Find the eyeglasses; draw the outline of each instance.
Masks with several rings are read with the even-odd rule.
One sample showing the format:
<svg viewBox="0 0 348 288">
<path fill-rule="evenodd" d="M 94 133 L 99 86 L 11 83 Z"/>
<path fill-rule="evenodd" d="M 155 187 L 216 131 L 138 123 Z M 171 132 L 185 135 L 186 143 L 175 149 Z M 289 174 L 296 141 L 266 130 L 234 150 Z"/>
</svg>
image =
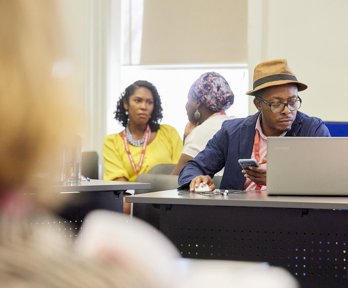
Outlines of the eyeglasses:
<svg viewBox="0 0 348 288">
<path fill-rule="evenodd" d="M 273 113 L 280 113 L 284 110 L 285 106 L 290 110 L 288 111 L 294 111 L 298 110 L 301 106 L 302 100 L 298 95 L 296 99 L 292 99 L 286 102 L 275 101 L 273 102 L 269 102 L 260 97 L 257 97 L 257 99 L 268 105 Z"/>
</svg>

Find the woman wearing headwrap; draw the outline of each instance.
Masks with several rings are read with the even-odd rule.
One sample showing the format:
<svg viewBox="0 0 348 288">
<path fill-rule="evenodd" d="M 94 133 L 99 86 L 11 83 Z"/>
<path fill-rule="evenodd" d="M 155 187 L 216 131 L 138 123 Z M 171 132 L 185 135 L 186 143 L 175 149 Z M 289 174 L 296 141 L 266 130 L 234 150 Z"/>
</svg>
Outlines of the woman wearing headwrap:
<svg viewBox="0 0 348 288">
<path fill-rule="evenodd" d="M 231 117 L 227 116 L 225 112 L 233 103 L 234 99 L 234 95 L 228 83 L 223 76 L 215 72 L 208 72 L 201 75 L 192 85 L 188 94 L 188 100 L 186 105 L 186 109 L 189 121 L 185 129 L 184 146 L 181 157 L 172 174 L 178 175 L 181 170 L 188 161 L 192 159 L 202 150 L 203 150 L 207 143 L 218 130 L 220 129 L 223 122 Z"/>
</svg>

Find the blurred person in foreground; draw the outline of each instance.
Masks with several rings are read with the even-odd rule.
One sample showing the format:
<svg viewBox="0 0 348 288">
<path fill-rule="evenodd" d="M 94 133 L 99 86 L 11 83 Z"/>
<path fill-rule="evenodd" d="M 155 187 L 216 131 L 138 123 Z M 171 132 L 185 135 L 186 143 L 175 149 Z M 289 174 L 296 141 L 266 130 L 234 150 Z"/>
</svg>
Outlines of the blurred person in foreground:
<svg viewBox="0 0 348 288">
<path fill-rule="evenodd" d="M 202 183 L 207 184 L 210 190 L 214 190 L 215 186 L 212 177 L 224 167 L 224 173 L 219 188 L 226 189 L 251 190 L 263 190 L 266 186 L 266 169 L 267 137 L 271 136 L 286 137 L 326 137 L 330 136 L 329 131 L 321 119 L 309 116 L 299 111 L 302 101 L 298 92 L 305 90 L 307 86 L 299 81 L 289 67 L 286 59 L 275 59 L 260 63 L 254 68 L 253 89 L 245 93 L 254 97 L 254 104 L 259 112 L 245 118 L 233 119 L 224 122 L 221 128 L 208 143 L 205 149 L 185 165 L 179 176 L 179 185 L 183 188 L 189 188 L 191 192 Z M 238 159 L 255 158 L 261 165 L 257 167 L 249 167 L 242 170 L 239 165 Z"/>
<path fill-rule="evenodd" d="M 233 118 L 226 115 L 225 109 L 226 110 L 230 108 L 234 101 L 234 95 L 228 83 L 224 77 L 218 73 L 214 72 L 208 72 L 201 75 L 192 85 L 189 91 L 186 106 L 187 113 L 189 122 L 185 130 L 183 151 L 179 160 L 172 174 L 177 175 L 188 161 L 193 159 L 198 153 L 204 149 L 207 143 L 220 128 L 224 121 Z"/>
<path fill-rule="evenodd" d="M 53 209 L 59 204 L 59 194 L 52 191 L 52 177 L 58 168 L 58 160 L 62 147 L 67 143 L 69 134 L 79 132 L 77 112 L 67 100 L 73 95 L 64 83 L 64 79 L 52 78 L 52 64 L 61 55 L 64 41 L 61 37 L 57 6 L 60 1 L 44 0 L 29 1 L 25 0 L 0 0 L 0 165 L 0 278 L 2 287 L 165 287 L 164 282 L 160 285 L 156 272 L 144 269 L 146 262 L 122 247 L 115 254 L 101 252 L 107 250 L 104 246 L 99 248 L 97 255 L 92 255 L 84 248 L 89 242 L 89 236 L 76 247 L 63 233 L 65 227 L 59 227 L 58 220 L 54 217 Z M 164 258 L 156 258 L 162 266 L 168 268 L 158 259 L 171 260 L 171 256 L 179 257 L 175 249 L 166 243 L 158 246 Z M 125 221 L 116 217 L 115 224 Z M 140 264 L 139 270 L 133 267 Z M 170 247 L 167 252 L 165 244 Z M 102 218 L 97 225 L 101 226 Z"/>
</svg>

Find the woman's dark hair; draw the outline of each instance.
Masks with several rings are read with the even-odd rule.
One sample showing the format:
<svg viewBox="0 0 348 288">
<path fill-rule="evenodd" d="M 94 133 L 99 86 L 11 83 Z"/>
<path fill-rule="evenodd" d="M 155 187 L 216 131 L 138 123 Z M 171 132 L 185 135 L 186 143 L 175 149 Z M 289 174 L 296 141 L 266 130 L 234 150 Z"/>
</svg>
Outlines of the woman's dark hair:
<svg viewBox="0 0 348 288">
<path fill-rule="evenodd" d="M 160 124 L 159 124 L 163 117 L 162 112 L 162 108 L 160 96 L 158 92 L 156 87 L 151 83 L 147 81 L 143 80 L 139 80 L 128 86 L 125 90 L 121 95 L 117 103 L 115 114 L 115 119 L 124 127 L 126 127 L 128 122 L 128 115 L 126 115 L 126 111 L 124 107 L 123 102 L 129 104 L 129 100 L 130 96 L 134 94 L 135 90 L 141 87 L 144 87 L 150 90 L 153 96 L 154 104 L 154 109 L 148 123 L 152 132 L 158 131 Z"/>
</svg>

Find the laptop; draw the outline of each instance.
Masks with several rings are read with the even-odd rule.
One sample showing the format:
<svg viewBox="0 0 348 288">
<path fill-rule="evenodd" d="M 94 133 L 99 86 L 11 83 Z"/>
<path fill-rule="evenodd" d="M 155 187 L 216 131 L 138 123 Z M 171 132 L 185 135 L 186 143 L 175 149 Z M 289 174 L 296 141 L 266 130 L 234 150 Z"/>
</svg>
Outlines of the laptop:
<svg viewBox="0 0 348 288">
<path fill-rule="evenodd" d="M 348 137 L 268 137 L 267 144 L 267 189 L 268 195 L 291 195 L 340 196 L 348 195 Z"/>
</svg>

